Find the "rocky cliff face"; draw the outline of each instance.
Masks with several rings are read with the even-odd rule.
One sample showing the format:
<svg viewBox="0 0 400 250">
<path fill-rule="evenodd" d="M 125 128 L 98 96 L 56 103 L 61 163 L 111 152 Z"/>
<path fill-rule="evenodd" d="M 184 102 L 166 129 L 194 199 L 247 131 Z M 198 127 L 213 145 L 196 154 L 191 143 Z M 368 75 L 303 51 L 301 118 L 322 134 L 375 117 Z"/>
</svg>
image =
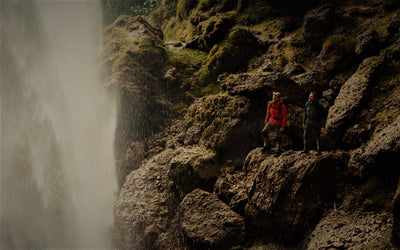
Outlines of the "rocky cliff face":
<svg viewBox="0 0 400 250">
<path fill-rule="evenodd" d="M 269 249 L 390 248 L 399 242 L 399 199 L 398 190 L 400 150 L 400 15 L 398 1 L 327 1 L 322 4 L 317 1 L 306 1 L 301 7 L 285 12 L 273 1 L 200 1 L 181 0 L 163 2 L 148 18 L 153 24 L 140 17 L 122 16 L 106 29 L 105 36 L 105 72 L 109 85 L 119 89 L 120 104 L 115 146 L 120 189 L 115 211 L 114 244 L 117 249 L 218 249 L 263 247 Z M 287 127 L 283 137 L 284 152 L 278 157 L 261 152 L 260 132 L 264 124 L 266 104 L 274 91 L 279 91 L 290 101 Z M 310 91 L 317 92 L 328 113 L 322 153 L 299 154 L 302 147 L 302 117 L 304 104 Z"/>
</svg>

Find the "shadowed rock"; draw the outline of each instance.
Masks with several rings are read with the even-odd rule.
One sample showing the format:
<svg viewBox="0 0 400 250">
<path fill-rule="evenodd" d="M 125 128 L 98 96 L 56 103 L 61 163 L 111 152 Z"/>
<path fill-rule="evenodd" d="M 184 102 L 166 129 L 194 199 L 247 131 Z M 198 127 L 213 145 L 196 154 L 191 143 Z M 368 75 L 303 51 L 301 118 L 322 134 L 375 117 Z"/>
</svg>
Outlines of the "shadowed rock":
<svg viewBox="0 0 400 250">
<path fill-rule="evenodd" d="M 311 227 L 319 218 L 322 207 L 325 202 L 331 199 L 337 190 L 337 186 L 347 162 L 347 154 L 343 152 L 324 153 L 320 156 L 309 154 L 305 155 L 298 152 L 286 152 L 277 158 L 270 156 L 266 157 L 261 153 L 260 149 L 255 149 L 246 157 L 245 166 L 247 173 L 246 185 L 249 195 L 249 201 L 246 207 L 246 214 L 257 228 L 270 232 L 272 237 L 279 237 L 273 233 L 278 233 L 285 238 L 294 239 L 303 233 L 305 228 Z"/>
<path fill-rule="evenodd" d="M 358 37 L 357 38 L 357 42 L 355 47 L 355 51 L 356 55 L 363 56 L 370 56 L 377 53 L 379 50 L 379 38 L 378 34 L 375 30 L 371 30 L 366 32 L 365 32 Z"/>
<path fill-rule="evenodd" d="M 182 230 L 186 239 L 193 243 L 193 247 L 200 249 L 204 248 L 219 249 L 240 244 L 244 239 L 244 233 L 245 225 L 244 220 L 241 216 L 234 212 L 224 203 L 218 199 L 215 195 L 199 189 L 196 189 L 185 197 L 181 203 L 180 211 L 182 220 Z"/>
<path fill-rule="evenodd" d="M 376 73 L 382 65 L 383 61 L 383 57 L 371 57 L 364 60 L 360 65 L 357 70 L 345 83 L 342 87 L 335 101 L 334 105 L 330 107 L 327 118 L 326 129 L 327 135 L 331 138 L 335 137 L 340 138 L 344 130 L 351 125 L 355 123 L 354 119 L 359 111 L 367 95 L 367 91 Z"/>
<path fill-rule="evenodd" d="M 304 32 L 304 36 L 307 40 L 318 39 L 322 38 L 326 34 L 332 29 L 334 20 L 334 10 L 331 4 L 326 4 L 308 12 L 304 17 L 303 26 Z"/>
<path fill-rule="evenodd" d="M 352 152 L 348 165 L 349 171 L 353 176 L 361 177 L 365 177 L 376 174 L 383 173 L 387 174 L 390 173 L 399 173 L 398 167 L 398 163 L 400 160 L 400 115 L 394 122 L 375 135 L 373 139 L 366 144 Z"/>
<path fill-rule="evenodd" d="M 196 147 L 191 149 L 185 148 L 178 149 L 178 153 L 171 161 L 169 165 L 169 173 L 174 183 L 182 198 L 187 194 L 197 188 L 201 188 L 211 190 L 213 183 L 219 174 L 219 166 L 217 165 L 216 156 L 213 152 L 204 148 Z"/>
<path fill-rule="evenodd" d="M 174 193 L 173 183 L 168 176 L 168 164 L 177 153 L 175 150 L 167 150 L 162 153 L 154 157 L 138 169 L 130 173 L 121 189 L 116 205 L 115 211 L 114 244 L 120 249 L 166 249 L 179 246 L 180 239 L 178 228 L 179 224 L 176 213 L 179 202 Z"/>
</svg>

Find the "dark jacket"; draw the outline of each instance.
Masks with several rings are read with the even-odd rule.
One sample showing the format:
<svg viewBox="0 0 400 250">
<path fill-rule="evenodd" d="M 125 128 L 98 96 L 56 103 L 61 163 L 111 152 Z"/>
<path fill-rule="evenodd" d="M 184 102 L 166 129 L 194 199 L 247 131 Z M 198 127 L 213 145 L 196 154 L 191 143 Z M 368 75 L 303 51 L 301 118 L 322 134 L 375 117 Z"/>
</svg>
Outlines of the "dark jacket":
<svg viewBox="0 0 400 250">
<path fill-rule="evenodd" d="M 324 107 L 321 102 L 317 101 L 313 104 L 312 104 L 308 102 L 305 104 L 303 120 L 303 124 L 306 124 L 307 120 L 314 121 L 319 121 L 321 122 L 321 126 L 324 126 L 325 124 L 325 114 Z"/>
</svg>

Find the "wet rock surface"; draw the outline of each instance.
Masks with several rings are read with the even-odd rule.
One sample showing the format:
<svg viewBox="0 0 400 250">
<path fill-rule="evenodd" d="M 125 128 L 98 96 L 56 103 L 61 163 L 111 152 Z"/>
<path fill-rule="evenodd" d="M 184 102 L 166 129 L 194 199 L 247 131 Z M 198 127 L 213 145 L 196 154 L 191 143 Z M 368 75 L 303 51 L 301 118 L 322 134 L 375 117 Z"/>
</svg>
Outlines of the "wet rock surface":
<svg viewBox="0 0 400 250">
<path fill-rule="evenodd" d="M 350 172 L 355 176 L 360 177 L 364 177 L 374 175 L 379 175 L 379 172 L 390 173 L 395 174 L 399 172 L 398 167 L 398 163 L 400 159 L 400 115 L 394 122 L 375 135 L 375 137 L 366 144 L 353 151 L 350 158 L 348 167 Z"/>
<path fill-rule="evenodd" d="M 286 152 L 278 158 L 271 156 L 265 157 L 259 149 L 254 149 L 248 156 L 245 163 L 245 167 L 247 171 L 246 187 L 249 195 L 249 201 L 246 207 L 246 214 L 253 219 L 252 223 L 259 227 L 266 228 L 272 233 L 274 230 L 282 235 L 288 234 L 297 235 L 301 234 L 303 229 L 317 221 L 320 215 L 321 209 L 324 202 L 332 198 L 337 190 L 338 179 L 343 173 L 347 160 L 347 154 L 343 152 L 329 153 L 324 153 L 320 156 L 312 154 L 304 155 L 299 152 Z"/>
<path fill-rule="evenodd" d="M 319 222 L 311 234 L 311 239 L 306 249 L 373 249 L 380 248 L 380 242 L 387 241 L 390 236 L 392 218 L 391 214 L 386 212 L 374 213 L 368 213 L 357 211 L 349 212 L 339 209 L 332 211 Z"/>
<path fill-rule="evenodd" d="M 120 191 L 115 211 L 115 217 L 114 240 L 117 247 L 122 249 L 143 248 L 153 249 L 156 248 L 164 249 L 173 246 L 179 246 L 180 237 L 179 234 L 179 220 L 176 212 L 179 201 L 174 193 L 173 183 L 168 176 L 168 170 L 166 166 L 177 153 L 172 150 L 168 150 L 154 157 L 138 169 L 130 173 L 127 177 Z"/>
<path fill-rule="evenodd" d="M 339 136 L 343 133 L 344 128 L 354 122 L 366 96 L 369 87 L 372 81 L 372 78 L 377 72 L 382 65 L 383 61 L 383 57 L 371 57 L 366 59 L 362 62 L 357 70 L 345 83 L 341 88 L 340 92 L 335 101 L 334 105 L 330 107 L 328 114 L 326 127 L 328 135 L 332 137 Z"/>
<path fill-rule="evenodd" d="M 121 18 L 108 32 L 122 39 L 105 41 L 109 53 L 104 63 L 109 70 L 108 83 L 120 91 L 121 97 L 116 140 L 117 167 L 120 189 L 115 211 L 114 245 L 119 249 L 360 249 L 389 247 L 390 237 L 395 241 L 399 238 L 399 190 L 395 195 L 385 189 L 378 192 L 386 192 L 377 211 L 367 212 L 354 207 L 336 208 L 336 204 L 343 204 L 345 190 L 356 195 L 360 180 L 365 183 L 370 177 L 397 178 L 399 153 L 400 40 L 398 36 L 398 10 L 386 14 L 385 7 L 398 5 L 390 1 L 381 1 L 359 5 L 349 2 L 340 6 L 312 4 L 292 21 L 260 22 L 261 27 L 235 27 L 250 21 L 250 14 L 256 10 L 271 7 L 238 1 L 236 6 L 230 6 L 228 15 L 222 14 L 208 2 L 200 2 L 187 21 L 198 31 L 189 35 L 194 41 L 174 42 L 166 45 L 162 40 L 163 34 L 142 19 Z M 283 154 L 275 157 L 268 150 L 262 154 L 260 132 L 264 124 L 267 102 L 271 100 L 273 91 L 279 91 L 289 102 L 288 123 L 282 139 Z M 302 125 L 303 109 L 310 91 L 315 91 L 329 111 L 321 156 L 312 151 L 308 154 L 301 154 L 303 130 Z M 209 52 L 192 77 L 182 77 L 186 64 L 169 65 L 170 56 L 187 57 L 190 48 Z M 369 197 L 361 197 L 359 207 L 372 203 Z M 235 14 L 246 15 L 236 24 Z M 204 72 L 209 72 L 208 78 L 198 78 Z M 167 92 L 176 92 L 178 97 L 167 96 Z M 254 64 L 245 66 L 254 55 Z M 180 115 L 169 116 L 174 109 Z M 145 69 L 138 62 L 148 63 Z M 383 205 L 391 203 L 393 210 Z M 302 28 L 296 30 L 302 19 Z"/>
<path fill-rule="evenodd" d="M 212 194 L 199 189 L 196 189 L 185 197 L 181 203 L 180 210 L 182 221 L 182 230 L 187 240 L 188 240 L 197 248 L 208 248 L 217 249 L 224 247 L 234 246 L 243 242 L 245 236 L 244 231 L 245 225 L 244 218 L 234 212 L 224 203 Z"/>
</svg>

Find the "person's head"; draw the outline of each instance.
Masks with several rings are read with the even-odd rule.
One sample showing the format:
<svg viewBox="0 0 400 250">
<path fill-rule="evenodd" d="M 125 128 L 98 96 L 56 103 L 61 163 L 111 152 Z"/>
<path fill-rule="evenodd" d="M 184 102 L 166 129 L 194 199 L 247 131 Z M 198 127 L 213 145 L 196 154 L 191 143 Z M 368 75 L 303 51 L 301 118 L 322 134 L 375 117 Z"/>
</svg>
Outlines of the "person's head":
<svg viewBox="0 0 400 250">
<path fill-rule="evenodd" d="M 280 92 L 273 92 L 273 101 L 275 102 L 280 100 L 280 94 L 281 96 Z"/>
<path fill-rule="evenodd" d="M 315 92 L 310 92 L 309 98 L 309 102 L 313 102 L 317 101 L 317 97 Z"/>
</svg>

